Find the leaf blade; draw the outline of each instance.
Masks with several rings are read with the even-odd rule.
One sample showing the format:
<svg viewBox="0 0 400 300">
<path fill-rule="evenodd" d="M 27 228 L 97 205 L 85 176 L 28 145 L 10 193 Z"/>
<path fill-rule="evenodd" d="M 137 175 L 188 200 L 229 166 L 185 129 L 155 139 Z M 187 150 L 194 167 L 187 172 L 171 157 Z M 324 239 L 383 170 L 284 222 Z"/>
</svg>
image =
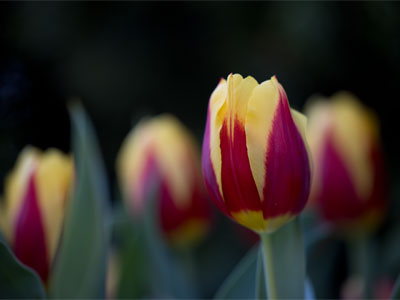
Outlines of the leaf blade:
<svg viewBox="0 0 400 300">
<path fill-rule="evenodd" d="M 108 208 L 108 191 L 104 168 L 93 128 L 80 104 L 76 103 L 70 106 L 70 112 L 73 131 L 73 148 L 76 165 L 77 184 L 69 204 L 65 222 L 65 228 L 62 238 L 62 242 L 55 266 L 51 284 L 51 295 L 56 298 L 104 298 L 105 294 L 104 288 L 105 283 L 106 258 L 108 251 L 109 238 L 110 234 Z"/>
<path fill-rule="evenodd" d="M 20 298 L 43 299 L 47 297 L 43 286 L 37 274 L 19 261 L 5 244 L 4 242 L 0 240 L 0 266 L 1 264 L 0 273 L 0 298 L 4 299 L 7 298 Z"/>
</svg>

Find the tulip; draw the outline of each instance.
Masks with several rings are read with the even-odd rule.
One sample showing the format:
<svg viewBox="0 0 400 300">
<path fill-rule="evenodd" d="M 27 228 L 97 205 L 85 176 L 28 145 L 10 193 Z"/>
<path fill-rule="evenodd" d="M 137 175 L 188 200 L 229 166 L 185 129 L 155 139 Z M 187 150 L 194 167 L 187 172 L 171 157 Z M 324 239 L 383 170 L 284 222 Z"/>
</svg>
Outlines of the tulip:
<svg viewBox="0 0 400 300">
<path fill-rule="evenodd" d="M 383 218 L 386 205 L 386 175 L 384 171 L 377 119 L 371 111 L 363 106 L 354 96 L 346 92 L 340 92 L 331 97 L 330 101 L 325 99 L 311 100 L 308 109 L 309 124 L 308 135 L 315 166 L 315 176 L 313 177 L 311 201 L 325 221 L 337 228 L 347 229 L 366 230 L 375 228 Z"/>
<path fill-rule="evenodd" d="M 186 247 L 200 241 L 205 235 L 210 227 L 211 213 L 201 174 L 199 157 L 194 139 L 178 120 L 170 115 L 162 115 L 148 120 L 141 121 L 130 133 L 123 144 L 117 162 L 117 170 L 125 201 L 134 218 L 138 218 L 144 213 L 148 198 L 155 181 L 159 182 L 157 211 L 159 211 L 161 229 L 165 236 L 175 247 Z"/>
<path fill-rule="evenodd" d="M 71 184 L 73 169 L 72 159 L 58 150 L 52 149 L 42 152 L 32 147 L 27 147 L 20 154 L 15 167 L 6 179 L 4 199 L 0 209 L 1 215 L 1 227 L 8 242 L 19 260 L 36 271 L 44 282 L 47 282 L 50 269 L 58 247 L 63 224 L 64 215 L 68 193 Z"/>
<path fill-rule="evenodd" d="M 275 76 L 260 84 L 251 76 L 244 78 L 240 75 L 230 75 L 227 80 L 222 79 L 210 97 L 202 154 L 202 166 L 207 188 L 213 201 L 219 209 L 229 217 L 242 225 L 259 233 L 271 233 L 292 219 L 302 211 L 309 196 L 311 164 L 305 139 L 306 119 L 302 114 L 290 108 L 286 94 Z"/>
</svg>

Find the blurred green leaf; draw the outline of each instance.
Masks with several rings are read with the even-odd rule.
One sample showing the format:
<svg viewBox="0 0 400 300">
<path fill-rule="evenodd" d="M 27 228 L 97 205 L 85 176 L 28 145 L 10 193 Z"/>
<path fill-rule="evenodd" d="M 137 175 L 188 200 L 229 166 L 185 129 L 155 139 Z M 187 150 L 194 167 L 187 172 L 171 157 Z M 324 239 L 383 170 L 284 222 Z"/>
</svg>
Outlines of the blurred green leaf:
<svg viewBox="0 0 400 300">
<path fill-rule="evenodd" d="M 20 262 L 13 254 L 3 241 L 0 241 L 0 298 L 3 299 L 11 298 L 16 299 L 26 298 L 35 299 L 43 299 L 46 297 L 44 288 L 37 274 L 32 270 Z"/>
<path fill-rule="evenodd" d="M 400 299 L 400 275 L 399 275 L 394 286 L 391 296 L 391 299 Z"/>
<path fill-rule="evenodd" d="M 150 292 L 149 279 L 150 277 L 148 263 L 150 258 L 146 247 L 146 243 L 143 229 L 140 223 L 134 223 L 129 215 L 125 211 L 121 205 L 117 210 L 117 214 L 114 219 L 116 220 L 115 227 L 116 242 L 118 249 L 118 255 L 121 269 L 119 282 L 117 290 L 117 297 L 120 299 L 128 299 L 149 298 Z"/>
<path fill-rule="evenodd" d="M 193 282 L 186 275 L 167 245 L 160 230 L 158 206 L 158 184 L 157 180 L 153 180 L 153 187 L 147 196 L 146 203 L 146 213 L 144 219 L 144 226 L 146 242 L 150 256 L 151 271 L 149 279 L 153 287 L 153 291 L 156 293 L 155 297 L 160 298 L 196 298 L 196 293 Z"/>
<path fill-rule="evenodd" d="M 275 232 L 263 237 L 269 239 L 270 250 L 270 254 L 272 258 L 273 269 L 277 295 L 279 299 L 294 299 L 303 298 L 305 294 L 306 273 L 305 268 L 305 248 L 300 220 L 297 216 L 295 219 L 282 227 Z"/>
<path fill-rule="evenodd" d="M 105 281 L 106 259 L 109 248 L 109 233 L 108 198 L 107 182 L 101 157 L 93 128 L 82 107 L 79 103 L 74 103 L 70 108 L 72 128 L 72 140 L 76 171 L 76 185 L 68 206 L 61 246 L 59 251 L 50 285 L 51 296 L 57 298 L 105 298 Z"/>
<path fill-rule="evenodd" d="M 256 295 L 255 285 L 256 279 L 256 272 L 257 260 L 259 252 L 259 246 L 257 245 L 252 248 L 237 265 L 231 273 L 225 280 L 215 295 L 214 299 L 254 299 Z"/>
</svg>

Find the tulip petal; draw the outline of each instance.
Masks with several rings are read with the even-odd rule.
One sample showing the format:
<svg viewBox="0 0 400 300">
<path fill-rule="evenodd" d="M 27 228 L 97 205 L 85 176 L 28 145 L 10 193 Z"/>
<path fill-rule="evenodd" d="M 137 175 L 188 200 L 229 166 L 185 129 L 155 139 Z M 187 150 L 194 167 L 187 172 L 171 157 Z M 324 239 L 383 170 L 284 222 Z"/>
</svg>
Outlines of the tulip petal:
<svg viewBox="0 0 400 300">
<path fill-rule="evenodd" d="M 48 275 L 49 265 L 46 242 L 45 239 L 45 233 L 39 208 L 33 173 L 28 182 L 26 193 L 19 213 L 17 217 L 16 222 L 13 246 L 15 255 L 22 262 L 32 268 L 37 272 L 44 282 L 46 282 Z"/>
<path fill-rule="evenodd" d="M 202 168 L 206 187 L 213 201 L 219 209 L 227 215 L 230 216 L 230 214 L 225 207 L 221 192 L 221 188 L 218 184 L 214 169 L 214 166 L 211 160 L 210 135 L 210 130 L 211 132 L 210 125 L 210 112 L 207 117 L 205 132 L 203 140 L 202 153 Z M 219 155 L 220 157 L 219 147 L 215 150 L 216 152 L 218 148 Z"/>
<path fill-rule="evenodd" d="M 275 217 L 287 214 L 296 215 L 304 208 L 309 194 L 310 186 L 310 168 L 308 156 L 304 140 L 294 122 L 289 106 L 286 93 L 277 81 L 280 97 L 279 103 L 274 117 L 272 130 L 268 140 L 267 160 L 264 194 L 264 199 L 268 199 L 263 207 L 265 217 Z"/>
<path fill-rule="evenodd" d="M 72 159 L 56 149 L 50 149 L 42 155 L 40 163 L 37 168 L 35 175 L 35 184 L 37 188 L 38 201 L 44 225 L 50 260 L 53 258 L 57 249 L 58 243 L 61 233 L 69 188 L 71 186 L 73 169 Z"/>
<path fill-rule="evenodd" d="M 212 94 L 210 99 L 208 111 L 208 117 L 209 139 L 207 139 L 209 142 L 210 160 L 212 167 L 214 173 L 221 197 L 222 199 L 221 169 L 221 161 L 220 138 L 220 132 L 222 125 L 225 116 L 226 108 L 225 102 L 227 93 L 227 85 L 226 81 L 222 79 Z"/>
<path fill-rule="evenodd" d="M 320 210 L 324 218 L 329 221 L 337 221 L 350 220 L 361 215 L 363 213 L 362 204 L 357 194 L 346 166 L 335 147 L 331 136 L 328 135 L 325 146 L 323 147 L 321 155 L 324 159 L 320 161 L 319 170 L 319 180 L 320 184 L 318 192 L 317 190 L 315 196 L 316 201 L 320 207 Z"/>
<path fill-rule="evenodd" d="M 249 100 L 245 126 L 246 132 L 246 141 L 249 159 L 251 168 L 260 198 L 263 200 L 263 192 L 265 181 L 266 166 L 265 162 L 268 144 L 267 143 L 268 137 L 272 128 L 272 123 L 274 115 L 279 99 L 279 93 L 277 87 L 272 82 L 272 80 L 268 80 L 255 87 L 252 95 Z"/>
<path fill-rule="evenodd" d="M 41 154 L 41 152 L 35 148 L 28 146 L 20 154 L 13 170 L 7 177 L 5 183 L 5 193 L 4 202 L 2 206 L 3 215 L 4 219 L 1 223 L 3 231 L 8 241 L 10 242 L 14 239 L 13 234 L 14 225 L 23 201 L 24 194 L 29 180 L 29 176 L 39 163 Z"/>
<path fill-rule="evenodd" d="M 250 166 L 246 143 L 246 135 L 244 125 L 239 120 L 235 120 L 234 124 L 233 133 L 234 138 L 232 139 L 229 133 L 229 126 L 227 120 L 224 123 L 220 133 L 221 147 L 222 168 L 221 172 L 222 176 L 222 186 L 225 204 L 230 212 L 249 211 L 262 211 L 260 199 Z"/>
<path fill-rule="evenodd" d="M 171 242 L 177 246 L 187 246 L 201 239 L 208 231 L 210 224 L 211 211 L 209 206 L 204 203 L 206 197 L 202 188 L 202 186 L 194 186 L 191 191 L 192 195 L 189 196 L 191 200 L 189 206 L 183 207 L 179 206 L 174 200 L 173 195 L 170 191 L 170 185 L 165 181 L 161 183 L 160 214 L 161 226 Z"/>
<path fill-rule="evenodd" d="M 336 149 L 339 151 L 354 184 L 356 191 L 361 199 L 367 199 L 371 195 L 373 184 L 373 167 L 370 158 L 370 150 L 371 139 L 375 137 L 377 125 L 369 112 L 365 110 L 354 96 L 346 92 L 339 92 L 332 97 L 333 121 L 333 125 L 335 129 L 333 133 L 333 138 L 336 145 Z"/>
</svg>

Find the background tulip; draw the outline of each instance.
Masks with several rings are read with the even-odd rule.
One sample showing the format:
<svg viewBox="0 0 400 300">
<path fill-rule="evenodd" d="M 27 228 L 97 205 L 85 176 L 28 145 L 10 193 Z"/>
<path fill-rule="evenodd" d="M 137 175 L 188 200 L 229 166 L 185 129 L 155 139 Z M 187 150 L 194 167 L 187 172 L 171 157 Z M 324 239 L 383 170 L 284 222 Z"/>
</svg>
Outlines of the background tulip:
<svg viewBox="0 0 400 300">
<path fill-rule="evenodd" d="M 6 179 L 4 199 L 1 208 L 1 227 L 17 258 L 37 272 L 45 283 L 47 281 L 49 270 L 57 249 L 62 228 L 65 208 L 72 177 L 73 168 L 72 159 L 54 148 L 43 153 L 32 147 L 27 147 L 21 152 L 14 169 Z"/>
<path fill-rule="evenodd" d="M 329 101 L 325 99 L 312 99 L 308 106 L 309 127 L 308 134 L 315 166 L 315 173 L 312 191 L 312 202 L 318 210 L 323 219 L 335 225 L 356 228 L 374 228 L 382 218 L 386 205 L 386 175 L 384 169 L 379 134 L 378 122 L 373 113 L 362 105 L 354 96 L 346 92 L 341 92 L 334 95 Z"/>
<path fill-rule="evenodd" d="M 162 115 L 151 119 L 141 121 L 127 137 L 120 151 L 117 166 L 121 184 L 127 204 L 133 215 L 137 217 L 144 213 L 146 199 L 154 186 L 155 180 L 159 182 L 159 206 L 160 224 L 166 236 L 173 244 L 182 246 L 191 244 L 202 238 L 208 230 L 210 225 L 211 212 L 203 184 L 198 153 L 196 147 L 196 143 L 188 131 L 173 117 L 169 115 Z"/>
<path fill-rule="evenodd" d="M 209 102 L 207 122 L 204 138 L 202 155 L 203 171 L 207 188 L 214 202 L 221 211 L 239 223 L 257 232 L 272 232 L 296 216 L 304 208 L 309 194 L 311 165 L 305 140 L 306 119 L 302 114 L 290 109 L 285 91 L 275 77 L 260 84 L 252 77 L 242 78 L 240 74 L 230 75 L 227 80 L 222 79 L 212 94 Z"/>
</svg>

